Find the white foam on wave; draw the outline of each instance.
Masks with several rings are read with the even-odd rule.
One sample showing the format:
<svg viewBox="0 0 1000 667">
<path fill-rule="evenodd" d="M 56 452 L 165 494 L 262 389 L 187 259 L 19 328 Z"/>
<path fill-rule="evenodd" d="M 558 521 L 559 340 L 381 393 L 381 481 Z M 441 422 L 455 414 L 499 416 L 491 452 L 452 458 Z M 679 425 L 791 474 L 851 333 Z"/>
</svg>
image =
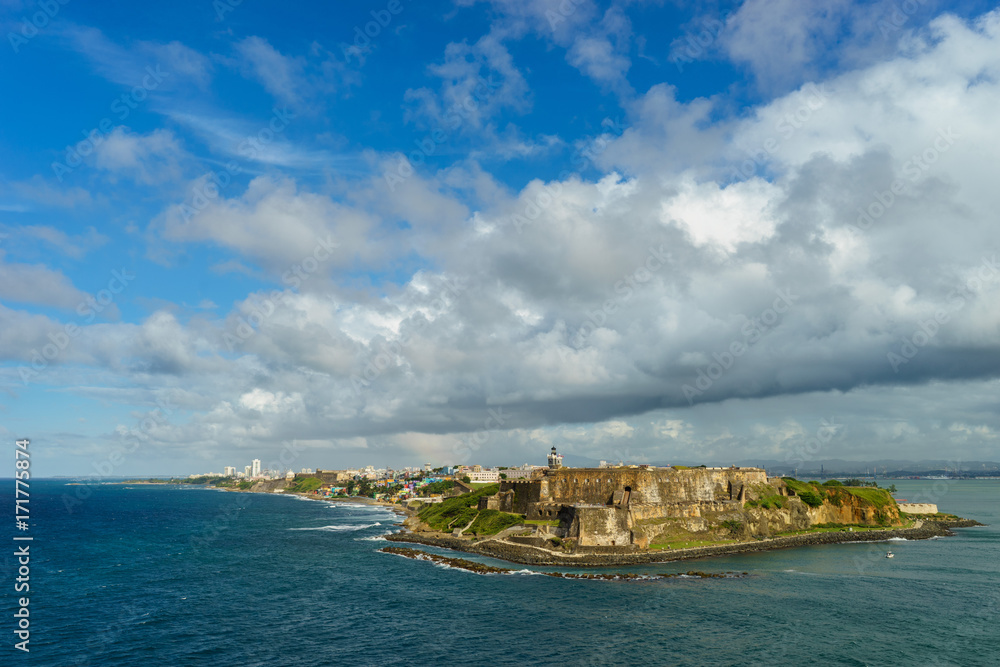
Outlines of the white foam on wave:
<svg viewBox="0 0 1000 667">
<path fill-rule="evenodd" d="M 302 531 L 310 531 L 315 530 L 319 531 L 340 532 L 345 532 L 361 530 L 382 525 L 378 522 L 370 524 L 354 525 L 334 525 L 313 527 L 290 528 L 287 530 Z"/>
<path fill-rule="evenodd" d="M 355 538 L 354 537 L 355 541 L 386 541 L 386 536 L 392 533 L 383 533 L 385 534 Z"/>
<path fill-rule="evenodd" d="M 349 509 L 354 510 L 359 513 L 363 512 L 365 516 L 369 515 L 381 517 L 394 516 L 396 513 L 391 510 L 377 507 L 360 505 L 358 506 L 350 506 Z"/>
<path fill-rule="evenodd" d="M 314 502 L 318 499 L 304 497 L 299 495 L 294 494 L 278 493 L 273 493 L 272 496 L 281 497 L 285 497 L 308 502 Z"/>
<path fill-rule="evenodd" d="M 911 541 L 906 538 L 900 537 L 891 537 L 886 540 L 886 541 L 893 542 L 904 542 Z"/>
</svg>

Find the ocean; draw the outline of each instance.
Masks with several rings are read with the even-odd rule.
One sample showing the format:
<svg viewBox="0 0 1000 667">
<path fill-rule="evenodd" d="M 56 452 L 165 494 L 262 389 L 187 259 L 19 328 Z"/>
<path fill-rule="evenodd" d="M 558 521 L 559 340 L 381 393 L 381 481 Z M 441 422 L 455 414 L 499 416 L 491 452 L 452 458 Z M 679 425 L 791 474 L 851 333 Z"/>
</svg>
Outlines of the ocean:
<svg viewBox="0 0 1000 667">
<path fill-rule="evenodd" d="M 481 575 L 378 552 L 397 517 L 379 507 L 176 486 L 68 485 L 66 480 L 32 480 L 30 593 L 14 593 L 17 562 L 9 545 L 2 560 L 5 636 L 2 665 L 556 665 L 1000 665 L 1000 481 L 895 481 L 901 497 L 937 502 L 941 509 L 991 525 L 958 531 L 957 537 L 920 541 L 822 546 L 619 569 L 630 572 L 748 572 L 746 578 L 639 581 L 593 581 L 534 576 L 528 568 L 511 575 Z M 22 595 L 30 595 L 30 654 L 15 650 L 15 608 Z M 464 554 L 449 554 L 507 567 L 521 567 Z M 13 481 L 4 483 L 4 498 L 13 506 Z"/>
</svg>

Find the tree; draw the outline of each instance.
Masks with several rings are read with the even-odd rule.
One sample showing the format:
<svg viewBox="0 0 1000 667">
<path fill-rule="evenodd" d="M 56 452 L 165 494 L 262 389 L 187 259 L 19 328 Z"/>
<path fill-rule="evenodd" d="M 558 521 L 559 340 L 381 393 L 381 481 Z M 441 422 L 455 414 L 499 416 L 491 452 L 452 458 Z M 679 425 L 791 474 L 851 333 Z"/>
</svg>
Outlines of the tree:
<svg viewBox="0 0 1000 667">
<path fill-rule="evenodd" d="M 471 478 L 467 475 L 465 475 L 461 477 L 461 481 L 467 484 L 471 483 Z"/>
<path fill-rule="evenodd" d="M 891 484 L 888 489 L 888 491 L 892 494 L 893 494 L 897 493 L 897 489 L 895 485 Z"/>
</svg>

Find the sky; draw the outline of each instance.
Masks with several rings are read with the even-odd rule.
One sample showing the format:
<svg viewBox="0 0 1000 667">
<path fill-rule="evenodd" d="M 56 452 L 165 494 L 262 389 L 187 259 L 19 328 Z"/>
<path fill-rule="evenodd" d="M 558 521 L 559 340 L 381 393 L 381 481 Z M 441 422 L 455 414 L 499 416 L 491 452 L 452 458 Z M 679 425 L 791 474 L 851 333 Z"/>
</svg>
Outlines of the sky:
<svg viewBox="0 0 1000 667">
<path fill-rule="evenodd" d="M 253 3 L 234 0 L 158 3 L 0 0 L 0 438 L 31 438 L 33 475 L 170 475 L 241 468 L 256 457 L 275 468 L 542 463 L 550 446 L 577 460 L 621 460 L 637 463 L 907 459 L 998 460 L 1000 352 L 1000 189 L 996 185 L 1000 137 L 1000 11 L 987 2 L 875 1 L 480 0 Z"/>
</svg>

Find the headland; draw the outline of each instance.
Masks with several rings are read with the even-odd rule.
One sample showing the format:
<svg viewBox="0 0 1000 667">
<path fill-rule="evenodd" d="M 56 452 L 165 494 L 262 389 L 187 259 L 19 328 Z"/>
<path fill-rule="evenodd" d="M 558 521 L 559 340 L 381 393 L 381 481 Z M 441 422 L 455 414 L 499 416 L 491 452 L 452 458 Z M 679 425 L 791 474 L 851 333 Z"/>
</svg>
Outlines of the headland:
<svg viewBox="0 0 1000 667">
<path fill-rule="evenodd" d="M 899 505 L 886 489 L 847 486 L 835 481 L 822 484 L 769 476 L 758 468 L 664 468 L 642 467 L 600 468 L 564 468 L 556 466 L 525 479 L 510 480 L 432 503 L 413 501 L 403 531 L 386 537 L 391 541 L 419 543 L 531 565 L 568 566 L 614 566 L 693 559 L 811 545 L 902 539 L 923 539 L 952 535 L 951 528 L 975 526 L 978 522 L 940 513 L 935 505 Z"/>
</svg>

